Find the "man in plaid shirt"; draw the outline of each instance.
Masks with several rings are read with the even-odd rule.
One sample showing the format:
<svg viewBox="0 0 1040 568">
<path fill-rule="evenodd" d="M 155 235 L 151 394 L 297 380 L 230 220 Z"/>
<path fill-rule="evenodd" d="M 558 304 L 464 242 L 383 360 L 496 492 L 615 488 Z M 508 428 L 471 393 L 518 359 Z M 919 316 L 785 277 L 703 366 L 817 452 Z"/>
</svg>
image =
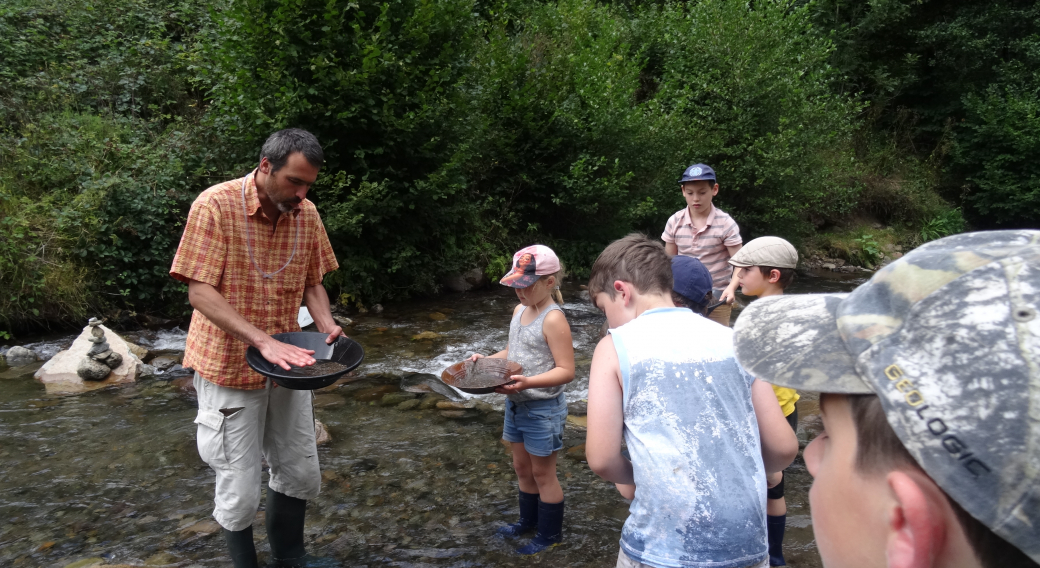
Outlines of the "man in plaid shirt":
<svg viewBox="0 0 1040 568">
<path fill-rule="evenodd" d="M 270 465 L 265 522 L 273 560 L 277 566 L 308 566 L 320 561 L 305 554 L 303 534 L 306 500 L 316 497 L 321 487 L 312 409 L 312 392 L 277 388 L 270 380 L 252 371 L 245 362 L 246 347 L 255 346 L 267 360 L 284 368 L 314 364 L 313 352 L 274 340 L 272 334 L 300 330 L 296 317 L 302 300 L 330 343 L 344 333 L 332 318 L 329 299 L 322 283 L 323 275 L 339 267 L 314 204 L 305 198 L 323 163 L 323 151 L 314 135 L 299 129 L 286 129 L 272 134 L 263 145 L 258 168 L 245 177 L 221 183 L 204 191 L 194 202 L 169 274 L 188 285 L 190 303 L 194 307 L 183 364 L 196 371 L 194 382 L 199 404 L 197 440 L 200 456 L 217 472 L 214 517 L 223 527 L 235 568 L 258 566 L 251 528 L 260 500 L 261 457 Z"/>
</svg>

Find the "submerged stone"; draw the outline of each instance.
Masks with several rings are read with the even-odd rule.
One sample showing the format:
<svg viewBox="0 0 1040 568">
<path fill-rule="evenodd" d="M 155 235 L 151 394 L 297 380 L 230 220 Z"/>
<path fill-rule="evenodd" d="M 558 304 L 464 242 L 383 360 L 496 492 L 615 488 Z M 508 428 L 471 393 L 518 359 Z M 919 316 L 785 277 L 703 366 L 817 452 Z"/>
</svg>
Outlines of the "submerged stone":
<svg viewBox="0 0 1040 568">
<path fill-rule="evenodd" d="M 441 338 L 440 334 L 432 331 L 424 331 L 418 334 L 414 335 L 410 338 L 414 341 L 433 340 Z"/>
<path fill-rule="evenodd" d="M 397 387 L 392 385 L 382 385 L 380 386 L 372 387 L 359 390 L 353 394 L 353 398 L 359 402 L 369 402 L 381 400 L 386 394 L 397 391 Z"/>
<path fill-rule="evenodd" d="M 4 355 L 7 365 L 14 367 L 27 365 L 36 362 L 38 358 L 37 354 L 32 350 L 21 346 L 13 346 Z"/>
<path fill-rule="evenodd" d="M 440 402 L 449 400 L 448 398 L 438 393 L 429 393 L 423 397 L 418 408 L 424 410 L 435 409 Z"/>
<path fill-rule="evenodd" d="M 383 396 L 380 402 L 382 406 L 397 406 L 403 402 L 412 400 L 419 396 L 415 393 L 409 392 L 392 392 Z"/>
<path fill-rule="evenodd" d="M 415 398 L 400 403 L 396 407 L 397 410 L 404 411 L 413 410 L 419 408 L 422 403 L 422 400 Z"/>
</svg>

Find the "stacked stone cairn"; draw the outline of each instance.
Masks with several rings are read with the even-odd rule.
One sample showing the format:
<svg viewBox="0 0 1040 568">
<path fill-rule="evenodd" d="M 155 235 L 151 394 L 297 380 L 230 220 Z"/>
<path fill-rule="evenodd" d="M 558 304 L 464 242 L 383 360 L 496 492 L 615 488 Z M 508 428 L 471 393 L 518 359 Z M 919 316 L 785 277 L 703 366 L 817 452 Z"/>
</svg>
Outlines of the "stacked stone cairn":
<svg viewBox="0 0 1040 568">
<path fill-rule="evenodd" d="M 85 380 L 98 381 L 106 379 L 113 369 L 119 367 L 123 360 L 121 355 L 112 351 L 105 337 L 105 332 L 100 326 L 102 322 L 96 318 L 90 318 L 88 325 L 91 329 L 88 340 L 93 344 L 77 368 L 77 375 Z"/>
</svg>

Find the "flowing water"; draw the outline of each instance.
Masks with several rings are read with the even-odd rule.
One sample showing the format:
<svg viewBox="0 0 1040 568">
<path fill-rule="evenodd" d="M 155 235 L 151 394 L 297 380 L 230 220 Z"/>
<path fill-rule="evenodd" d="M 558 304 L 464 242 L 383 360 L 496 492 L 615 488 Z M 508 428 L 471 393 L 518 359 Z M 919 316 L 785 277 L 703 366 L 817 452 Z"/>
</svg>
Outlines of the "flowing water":
<svg viewBox="0 0 1040 568">
<path fill-rule="evenodd" d="M 567 427 L 558 472 L 567 500 L 564 544 L 538 556 L 521 558 L 513 553 L 514 544 L 491 536 L 498 525 L 516 520 L 516 486 L 509 453 L 501 441 L 503 396 L 450 393 L 460 400 L 476 398 L 476 409 L 444 411 L 433 408 L 401 410 L 380 404 L 386 394 L 431 382 L 423 373 L 436 374 L 473 352 L 490 354 L 505 347 L 515 296 L 506 288 L 389 306 L 382 314 L 359 315 L 346 332 L 366 348 L 366 362 L 355 372 L 361 379 L 338 384 L 315 395 L 315 416 L 325 424 L 333 440 L 319 449 L 323 474 L 322 495 L 309 503 L 306 533 L 309 551 L 341 559 L 345 566 L 456 567 L 533 566 L 613 566 L 628 505 L 610 484 L 593 475 L 583 461 L 584 433 L 580 417 Z M 214 475 L 199 457 L 195 443 L 195 400 L 161 375 L 129 386 L 73 396 L 50 396 L 28 375 L 36 366 L 0 370 L 0 566 L 66 566 L 91 557 L 107 564 L 166 566 L 229 566 L 219 527 L 211 520 Z M 800 457 L 788 472 L 788 564 L 797 567 L 818 567 L 806 497 L 810 481 Z M 567 398 L 578 407 L 587 394 L 588 367 L 603 319 L 578 289 L 567 289 L 565 310 L 575 338 L 577 377 L 567 390 Z M 127 334 L 156 354 L 184 350 L 183 329 Z M 863 280 L 816 277 L 801 278 L 790 292 L 848 291 Z M 801 444 L 820 428 L 815 399 L 805 395 L 799 403 Z M 72 341 L 69 337 L 41 339 L 27 345 L 48 357 Z M 262 509 L 254 525 L 262 560 L 267 552 Z"/>
</svg>

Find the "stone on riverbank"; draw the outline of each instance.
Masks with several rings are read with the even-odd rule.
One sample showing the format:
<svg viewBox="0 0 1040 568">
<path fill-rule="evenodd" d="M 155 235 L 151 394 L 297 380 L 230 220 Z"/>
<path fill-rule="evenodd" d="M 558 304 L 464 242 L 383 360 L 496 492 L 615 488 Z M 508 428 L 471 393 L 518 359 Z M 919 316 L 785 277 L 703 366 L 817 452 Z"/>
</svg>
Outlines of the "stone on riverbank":
<svg viewBox="0 0 1040 568">
<path fill-rule="evenodd" d="M 325 425 L 315 418 L 314 422 L 316 443 L 318 445 L 323 445 L 331 442 L 332 439 Z"/>
<path fill-rule="evenodd" d="M 11 347 L 4 355 L 3 358 L 6 362 L 8 366 L 15 367 L 27 365 L 38 361 L 39 357 L 33 350 L 20 346 Z"/>
<path fill-rule="evenodd" d="M 162 373 L 167 371 L 174 366 L 181 363 L 182 356 L 169 354 L 165 355 L 161 355 L 157 356 L 148 362 L 158 372 Z"/>
<path fill-rule="evenodd" d="M 85 358 L 80 361 L 75 373 L 84 380 L 93 381 L 102 381 L 112 372 L 111 368 L 100 362 L 91 358 Z"/>
<path fill-rule="evenodd" d="M 69 349 L 58 353 L 41 367 L 34 376 L 43 383 L 48 394 L 74 394 L 114 385 L 135 382 L 142 361 L 130 351 L 127 343 L 117 334 L 103 325 L 86 326 L 83 331 L 74 341 Z M 120 363 L 100 380 L 85 380 L 77 374 L 77 370 L 91 348 L 95 346 L 95 342 L 98 338 L 91 333 L 91 329 L 100 329 L 102 334 L 99 339 L 108 343 L 108 349 L 121 357 Z"/>
</svg>

